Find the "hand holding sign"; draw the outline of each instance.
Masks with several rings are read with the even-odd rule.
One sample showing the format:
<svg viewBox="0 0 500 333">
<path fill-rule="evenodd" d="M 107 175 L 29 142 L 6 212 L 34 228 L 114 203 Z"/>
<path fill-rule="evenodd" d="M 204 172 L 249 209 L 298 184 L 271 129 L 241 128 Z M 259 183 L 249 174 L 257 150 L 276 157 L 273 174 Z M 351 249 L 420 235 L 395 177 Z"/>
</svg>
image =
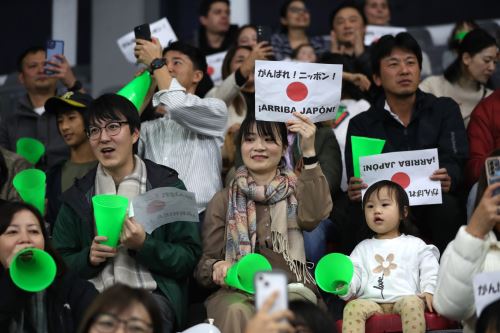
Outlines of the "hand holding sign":
<svg viewBox="0 0 500 333">
<path fill-rule="evenodd" d="M 441 182 L 442 192 L 447 193 L 448 193 L 451 187 L 451 178 L 448 174 L 446 168 L 441 168 L 437 170 L 430 176 L 430 179 L 435 181 L 439 181 Z"/>
<path fill-rule="evenodd" d="M 149 67 L 151 63 L 154 59 L 162 57 L 162 47 L 158 39 L 152 36 L 152 42 L 142 39 L 136 39 L 136 45 L 134 49 L 134 54 L 137 59 L 139 63 L 143 63 Z"/>
<path fill-rule="evenodd" d="M 146 235 L 144 228 L 141 224 L 137 223 L 133 217 L 130 217 L 125 220 L 120 238 L 121 243 L 128 249 L 137 250 L 141 248 L 145 241 Z"/>
<path fill-rule="evenodd" d="M 297 112 L 293 113 L 296 118 L 287 121 L 287 127 L 290 132 L 296 133 L 300 135 L 300 146 L 303 157 L 311 157 L 316 155 L 314 144 L 315 139 L 316 127 L 308 117 Z"/>
<path fill-rule="evenodd" d="M 368 186 L 361 178 L 351 177 L 349 180 L 347 192 L 348 192 L 348 196 L 351 201 L 361 201 L 362 195 L 362 190 L 367 188 Z"/>
</svg>

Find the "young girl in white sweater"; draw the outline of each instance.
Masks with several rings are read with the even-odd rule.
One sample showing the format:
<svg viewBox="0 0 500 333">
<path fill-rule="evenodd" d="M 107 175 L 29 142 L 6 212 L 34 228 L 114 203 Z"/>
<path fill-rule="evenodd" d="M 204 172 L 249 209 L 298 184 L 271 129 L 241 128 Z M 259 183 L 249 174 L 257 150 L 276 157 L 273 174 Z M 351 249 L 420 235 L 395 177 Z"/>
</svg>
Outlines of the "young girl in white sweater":
<svg viewBox="0 0 500 333">
<path fill-rule="evenodd" d="M 354 275 L 347 294 L 341 297 L 345 300 L 352 300 L 345 305 L 342 332 L 365 332 L 365 321 L 374 314 L 397 313 L 402 317 L 403 332 L 425 332 L 425 326 L 424 311 L 426 306 L 432 312 L 432 299 L 436 285 L 439 267 L 439 251 L 435 246 L 425 244 L 421 239 L 407 234 L 411 229 L 409 218 L 409 199 L 403 188 L 394 182 L 384 180 L 376 183 L 369 187 L 364 196 L 363 205 L 367 226 L 374 234 L 373 238 L 367 239 L 356 246 L 350 257 L 354 265 Z"/>
</svg>

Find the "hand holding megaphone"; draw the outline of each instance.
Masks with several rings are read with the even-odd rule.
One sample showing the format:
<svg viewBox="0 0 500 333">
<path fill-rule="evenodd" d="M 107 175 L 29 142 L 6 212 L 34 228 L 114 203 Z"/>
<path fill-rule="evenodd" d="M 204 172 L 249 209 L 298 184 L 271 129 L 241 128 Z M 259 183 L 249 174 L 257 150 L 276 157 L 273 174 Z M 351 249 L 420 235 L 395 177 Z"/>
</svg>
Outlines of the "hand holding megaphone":
<svg viewBox="0 0 500 333">
<path fill-rule="evenodd" d="M 315 273 L 316 282 L 323 291 L 337 295 L 342 296 L 347 294 L 349 290 L 349 285 L 352 280 L 354 269 L 352 262 L 348 256 L 338 253 L 332 253 L 322 257 L 316 266 Z"/>
<path fill-rule="evenodd" d="M 246 292 L 252 294 L 255 292 L 254 287 L 254 277 L 256 273 L 264 271 L 271 271 L 272 267 L 266 257 L 256 253 L 249 253 L 244 256 L 237 262 L 230 267 L 227 272 L 224 283 L 229 286 Z"/>
<path fill-rule="evenodd" d="M 11 278 L 15 285 L 24 290 L 30 292 L 39 292 L 51 285 L 56 275 L 57 268 L 54 260 L 46 251 L 36 248 L 30 247 L 26 247 L 16 252 L 8 259 L 9 271 Z"/>
</svg>

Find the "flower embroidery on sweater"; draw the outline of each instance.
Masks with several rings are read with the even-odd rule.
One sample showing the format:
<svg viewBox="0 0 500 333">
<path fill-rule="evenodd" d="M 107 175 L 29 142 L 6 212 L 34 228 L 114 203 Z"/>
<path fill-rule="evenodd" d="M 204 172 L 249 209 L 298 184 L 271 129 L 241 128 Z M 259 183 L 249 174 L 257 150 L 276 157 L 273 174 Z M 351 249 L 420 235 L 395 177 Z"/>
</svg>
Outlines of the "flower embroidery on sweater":
<svg viewBox="0 0 500 333">
<path fill-rule="evenodd" d="M 384 276 L 389 276 L 391 271 L 397 268 L 397 264 L 393 263 L 394 259 L 394 255 L 395 254 L 389 253 L 385 259 L 380 255 L 378 254 L 375 255 L 375 259 L 379 264 L 378 266 L 373 269 L 373 273 L 383 273 Z"/>
</svg>

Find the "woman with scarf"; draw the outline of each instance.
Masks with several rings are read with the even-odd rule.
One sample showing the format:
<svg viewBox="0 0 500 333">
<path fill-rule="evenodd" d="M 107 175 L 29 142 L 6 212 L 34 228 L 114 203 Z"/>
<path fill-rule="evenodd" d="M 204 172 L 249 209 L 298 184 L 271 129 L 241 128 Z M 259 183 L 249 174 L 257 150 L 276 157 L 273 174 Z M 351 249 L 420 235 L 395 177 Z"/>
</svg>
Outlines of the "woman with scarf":
<svg viewBox="0 0 500 333">
<path fill-rule="evenodd" d="M 253 117 L 247 117 L 240 127 L 239 138 L 244 165 L 237 169 L 235 177 L 228 187 L 217 193 L 208 205 L 202 232 L 203 244 L 203 254 L 195 273 L 197 279 L 205 288 L 220 288 L 206 300 L 207 316 L 215 319 L 215 325 L 219 327 L 223 333 L 237 333 L 243 331 L 248 320 L 254 313 L 253 296 L 238 290 L 230 289 L 224 282 L 228 269 L 243 256 L 250 253 L 259 253 L 267 258 L 274 269 L 279 269 L 287 273 L 289 283 L 293 283 L 294 294 L 301 298 L 317 303 L 318 293 L 313 280 L 306 267 L 302 230 L 312 230 L 324 219 L 328 217 L 332 207 L 330 192 L 327 181 L 317 161 L 314 143 L 316 127 L 307 117 L 294 112 L 294 117 L 285 124 L 281 123 L 256 121 Z M 287 146 L 287 127 L 290 132 L 298 134 L 300 138 L 300 146 L 304 159 L 304 167 L 299 176 L 285 167 L 284 156 Z"/>
</svg>

